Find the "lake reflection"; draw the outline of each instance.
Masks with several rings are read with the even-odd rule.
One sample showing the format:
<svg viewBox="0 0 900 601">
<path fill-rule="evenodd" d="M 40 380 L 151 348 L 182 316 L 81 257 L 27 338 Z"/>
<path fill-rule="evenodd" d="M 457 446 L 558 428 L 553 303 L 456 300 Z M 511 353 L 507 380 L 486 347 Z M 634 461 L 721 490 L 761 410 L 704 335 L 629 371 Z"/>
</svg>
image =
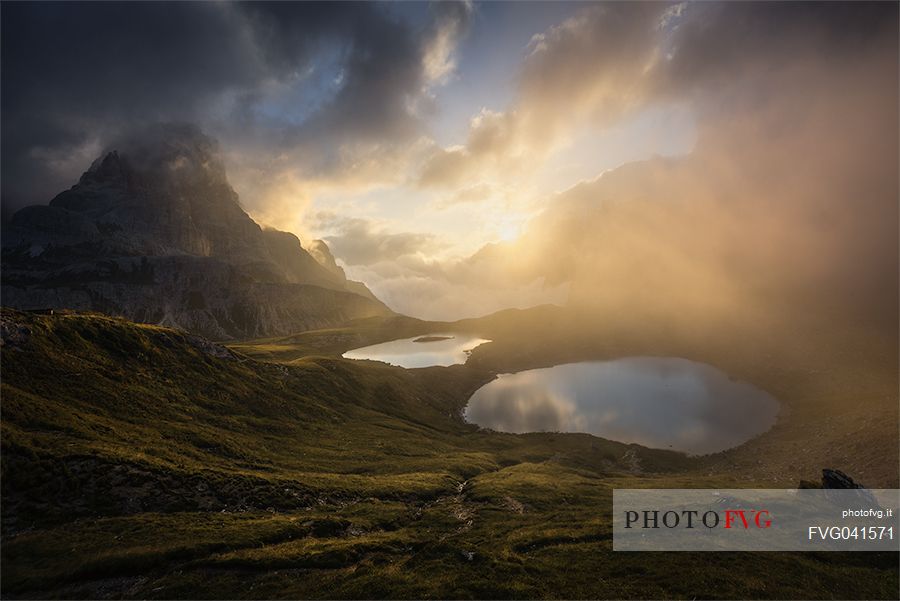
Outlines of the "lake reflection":
<svg viewBox="0 0 900 601">
<path fill-rule="evenodd" d="M 343 357 L 353 359 L 367 359 L 381 361 L 397 366 L 408 368 L 415 368 L 433 366 L 446 366 L 465 363 L 469 351 L 483 343 L 491 341 L 474 336 L 463 334 L 428 334 L 428 335 L 392 341 L 351 350 L 344 353 Z"/>
<path fill-rule="evenodd" d="M 747 383 L 736 381 L 711 366 L 677 358 L 635 357 L 610 361 L 574 363 L 504 375 L 477 390 L 464 410 L 467 421 L 498 431 L 519 433 L 542 431 L 590 433 L 607 439 L 696 454 L 712 453 L 736 446 L 769 429 L 775 422 L 779 404 L 772 397 Z"/>
</svg>

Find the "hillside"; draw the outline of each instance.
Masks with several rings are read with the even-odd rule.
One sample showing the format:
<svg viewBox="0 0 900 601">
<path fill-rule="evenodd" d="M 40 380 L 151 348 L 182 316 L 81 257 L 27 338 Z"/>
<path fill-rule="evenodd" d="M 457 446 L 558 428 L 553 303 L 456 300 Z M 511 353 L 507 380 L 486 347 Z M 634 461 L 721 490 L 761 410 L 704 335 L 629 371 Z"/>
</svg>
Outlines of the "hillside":
<svg viewBox="0 0 900 601">
<path fill-rule="evenodd" d="M 612 442 L 585 435 L 511 435 L 481 431 L 460 421 L 458 412 L 473 389 L 493 377 L 491 371 L 470 366 L 405 370 L 380 364 L 311 356 L 286 364 L 262 363 L 184 332 L 93 314 L 40 315 L 2 310 L 2 393 L 3 597 L 288 597 L 619 598 L 688 596 L 774 598 L 817 596 L 888 598 L 897 590 L 896 555 L 706 554 L 676 553 L 653 558 L 611 552 L 610 499 L 614 487 L 723 486 L 736 482 L 731 473 L 698 473 L 698 463 L 679 454 Z"/>
<path fill-rule="evenodd" d="M 179 327 L 216 339 L 268 336 L 339 325 L 351 319 L 391 313 L 363 284 L 347 280 L 322 241 L 310 241 L 311 255 L 294 234 L 261 227 L 246 214 L 227 178 L 216 143 L 191 125 L 166 124 L 144 129 L 100 156 L 72 188 L 59 194 L 48 204 L 19 209 L 3 232 L 2 304 L 27 309 L 64 308 L 99 311 L 139 321 Z"/>
</svg>

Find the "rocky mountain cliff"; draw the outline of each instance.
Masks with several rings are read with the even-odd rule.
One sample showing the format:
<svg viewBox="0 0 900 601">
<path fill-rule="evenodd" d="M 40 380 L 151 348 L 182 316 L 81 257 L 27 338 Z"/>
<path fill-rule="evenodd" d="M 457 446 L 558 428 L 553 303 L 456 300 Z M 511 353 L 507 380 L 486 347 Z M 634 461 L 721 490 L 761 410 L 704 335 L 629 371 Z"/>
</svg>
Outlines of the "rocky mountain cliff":
<svg viewBox="0 0 900 601">
<path fill-rule="evenodd" d="M 322 241 L 313 242 L 309 253 L 292 233 L 260 228 L 239 205 L 237 194 L 229 184 L 215 142 L 191 125 L 158 125 L 120 143 L 97 159 L 72 188 L 57 195 L 48 205 L 26 207 L 15 214 L 2 232 L 2 304 L 19 308 L 66 308 L 95 310 L 139 321 L 179 327 L 216 339 L 261 337 L 337 325 L 351 319 L 391 313 L 363 284 L 348 280 Z"/>
</svg>

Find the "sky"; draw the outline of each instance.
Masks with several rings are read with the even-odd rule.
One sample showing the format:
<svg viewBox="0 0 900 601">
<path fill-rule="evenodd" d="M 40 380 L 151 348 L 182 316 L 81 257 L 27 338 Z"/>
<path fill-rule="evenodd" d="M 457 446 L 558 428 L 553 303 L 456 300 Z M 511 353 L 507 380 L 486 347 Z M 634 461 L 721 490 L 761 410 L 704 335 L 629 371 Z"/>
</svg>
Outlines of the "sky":
<svg viewBox="0 0 900 601">
<path fill-rule="evenodd" d="M 809 215 L 860 214 L 848 194 L 831 198 L 840 187 L 876 179 L 866 210 L 879 215 L 896 200 L 896 150 L 897 6 L 892 3 L 588 3 L 545 2 L 265 3 L 42 3 L 2 4 L 2 203 L 4 218 L 20 206 L 45 203 L 75 180 L 124 130 L 151 121 L 189 121 L 217 139 L 242 206 L 261 224 L 297 233 L 302 241 L 324 239 L 349 276 L 363 281 L 394 310 L 424 318 L 452 319 L 547 302 L 565 303 L 635 286 L 624 266 L 649 249 L 618 231 L 596 239 L 561 222 L 638 232 L 650 222 L 634 208 L 651 201 L 654 219 L 684 205 L 668 217 L 672 232 L 652 232 L 654 240 L 668 240 L 652 259 L 701 290 L 715 281 L 720 299 L 740 293 L 721 273 L 725 260 L 704 261 L 702 269 L 671 263 L 672 250 L 702 243 L 708 256 L 737 239 L 735 209 L 780 251 L 807 239 L 811 248 L 836 233 L 827 226 L 809 231 Z M 862 249 L 856 236 L 871 224 L 852 220 L 839 252 L 865 261 L 890 246 L 892 232 L 877 230 L 882 246 Z M 786 171 L 799 152 L 813 152 L 821 161 Z M 795 268 L 813 281 L 822 253 Z M 632 200 L 632 204 L 609 217 L 607 196 Z M 753 265 L 751 258 L 729 250 L 728 267 Z M 640 284 L 680 288 L 653 275 L 652 269 Z M 779 224 L 798 236 L 791 244 L 775 235 Z M 701 233 L 689 229 L 688 218 L 706 223 Z M 821 151 L 824 142 L 841 145 L 841 151 Z M 609 257 L 629 255 L 613 269 Z"/>
</svg>

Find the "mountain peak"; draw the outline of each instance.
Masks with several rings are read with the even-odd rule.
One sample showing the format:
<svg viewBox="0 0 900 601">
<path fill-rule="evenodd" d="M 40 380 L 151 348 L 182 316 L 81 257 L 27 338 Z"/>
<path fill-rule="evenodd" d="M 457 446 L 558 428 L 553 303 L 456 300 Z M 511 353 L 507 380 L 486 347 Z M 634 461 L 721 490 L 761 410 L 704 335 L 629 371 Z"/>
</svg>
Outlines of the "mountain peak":
<svg viewBox="0 0 900 601">
<path fill-rule="evenodd" d="M 48 206 L 27 207 L 14 215 L 3 235 L 4 303 L 19 307 L 66 307 L 106 311 L 144 321 L 176 325 L 216 338 L 285 334 L 315 326 L 336 325 L 347 319 L 390 312 L 360 283 L 348 281 L 327 250 L 317 247 L 318 256 L 327 257 L 323 264 L 306 251 L 294 234 L 261 228 L 239 205 L 237 194 L 229 184 L 216 142 L 191 124 L 160 124 L 135 130 L 119 139 L 91 164 L 75 186 L 57 195 Z"/>
<path fill-rule="evenodd" d="M 218 143 L 204 133 L 195 125 L 183 123 L 161 123 L 134 129 L 115 140 L 81 177 L 80 184 L 127 184 L 132 186 L 179 185 L 227 184 L 225 168 L 220 156 Z"/>
<path fill-rule="evenodd" d="M 113 150 L 102 155 L 95 160 L 87 171 L 81 176 L 80 183 L 99 182 L 103 181 L 120 180 L 125 183 L 127 177 L 127 169 L 119 156 L 118 151 Z"/>
</svg>

